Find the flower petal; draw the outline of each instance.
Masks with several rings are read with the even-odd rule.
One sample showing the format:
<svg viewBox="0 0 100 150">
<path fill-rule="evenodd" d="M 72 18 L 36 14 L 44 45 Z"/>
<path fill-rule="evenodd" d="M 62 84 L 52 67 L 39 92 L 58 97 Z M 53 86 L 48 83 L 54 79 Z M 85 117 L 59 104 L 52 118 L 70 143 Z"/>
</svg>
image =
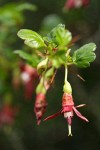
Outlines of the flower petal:
<svg viewBox="0 0 100 150">
<path fill-rule="evenodd" d="M 52 119 L 56 117 L 61 114 L 61 109 L 60 111 L 50 116 L 49 116 L 42 121 L 44 121 Z"/>
<path fill-rule="evenodd" d="M 74 106 L 73 109 L 77 116 L 84 120 L 84 121 L 89 122 L 88 119 L 83 116 L 82 115 Z"/>
</svg>

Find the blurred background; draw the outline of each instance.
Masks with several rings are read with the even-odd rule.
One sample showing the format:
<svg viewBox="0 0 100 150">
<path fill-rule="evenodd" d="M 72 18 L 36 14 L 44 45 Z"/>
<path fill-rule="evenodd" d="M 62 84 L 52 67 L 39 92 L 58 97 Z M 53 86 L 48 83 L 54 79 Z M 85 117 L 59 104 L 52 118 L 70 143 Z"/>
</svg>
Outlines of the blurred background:
<svg viewBox="0 0 100 150">
<path fill-rule="evenodd" d="M 66 149 L 75 150 L 100 150 L 100 83 L 100 0 L 77 0 L 73 5 L 70 1 L 72 0 L 28 0 L 18 0 L 15 2 L 12 0 L 0 0 L 0 150 L 57 150 L 62 150 Z M 71 69 L 74 71 L 69 71 L 69 76 L 68 78 L 72 86 L 74 99 L 76 105 L 82 103 L 86 103 L 86 106 L 79 111 L 90 120 L 87 124 L 76 116 L 73 118 L 73 122 L 72 127 L 73 137 L 68 137 L 67 124 L 66 120 L 61 116 L 58 117 L 50 121 L 43 122 L 37 127 L 35 115 L 33 109 L 34 108 L 35 90 L 37 76 L 32 77 L 31 83 L 26 84 L 22 77 L 22 74 L 25 69 L 25 65 L 19 57 L 13 53 L 14 50 L 19 49 L 31 51 L 29 50 L 31 49 L 24 45 L 22 40 L 17 37 L 18 30 L 22 28 L 31 29 L 43 35 L 47 33 L 54 27 L 60 23 L 64 23 L 67 29 L 71 31 L 73 36 L 80 36 L 79 40 L 75 44 L 73 49 L 77 48 L 87 43 L 92 42 L 96 43 L 97 47 L 96 52 L 97 59 L 91 64 L 90 68 L 84 69 L 78 69 L 74 67 Z M 60 110 L 61 106 L 61 100 L 63 92 L 62 89 L 63 85 L 64 71 L 65 70 L 61 69 L 56 73 L 56 79 L 52 88 L 48 91 L 47 96 L 48 106 L 44 118 L 49 115 L 55 113 Z M 76 75 L 76 73 L 80 74 L 85 80 L 85 82 L 81 81 Z"/>
</svg>

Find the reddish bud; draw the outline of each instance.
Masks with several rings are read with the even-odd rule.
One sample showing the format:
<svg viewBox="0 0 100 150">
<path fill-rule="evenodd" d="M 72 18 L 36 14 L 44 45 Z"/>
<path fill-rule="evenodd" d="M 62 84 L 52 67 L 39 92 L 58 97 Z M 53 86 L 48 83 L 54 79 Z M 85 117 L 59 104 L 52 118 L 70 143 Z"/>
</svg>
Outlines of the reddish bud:
<svg viewBox="0 0 100 150">
<path fill-rule="evenodd" d="M 47 104 L 45 95 L 42 93 L 38 94 L 37 94 L 35 102 L 34 111 L 36 115 L 37 121 L 38 126 L 39 125 L 41 121 L 41 119 L 46 110 Z"/>
</svg>

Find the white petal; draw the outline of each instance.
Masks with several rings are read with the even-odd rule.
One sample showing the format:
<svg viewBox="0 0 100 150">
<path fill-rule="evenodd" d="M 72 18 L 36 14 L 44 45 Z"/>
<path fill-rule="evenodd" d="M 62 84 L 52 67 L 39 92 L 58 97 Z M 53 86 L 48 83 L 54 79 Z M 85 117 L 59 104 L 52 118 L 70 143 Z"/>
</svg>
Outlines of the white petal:
<svg viewBox="0 0 100 150">
<path fill-rule="evenodd" d="M 70 112 L 65 112 L 64 114 L 64 118 L 68 118 L 73 116 L 73 112 L 72 111 Z"/>
</svg>

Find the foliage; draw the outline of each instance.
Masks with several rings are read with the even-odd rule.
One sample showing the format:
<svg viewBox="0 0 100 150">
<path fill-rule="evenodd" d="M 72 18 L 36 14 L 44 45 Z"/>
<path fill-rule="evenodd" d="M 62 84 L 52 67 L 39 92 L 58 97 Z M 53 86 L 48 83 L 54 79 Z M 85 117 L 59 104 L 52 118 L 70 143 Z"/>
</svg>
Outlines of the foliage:
<svg viewBox="0 0 100 150">
<path fill-rule="evenodd" d="M 93 62 L 94 61 L 96 57 L 94 52 L 96 48 L 96 45 L 94 43 L 91 43 L 87 44 L 83 46 L 74 52 L 73 57 L 72 56 L 73 61 L 77 66 L 82 68 L 83 66 L 85 68 L 90 66 L 90 62 Z"/>
<path fill-rule="evenodd" d="M 33 48 L 40 48 L 45 46 L 44 42 L 40 35 L 39 34 L 35 32 L 30 30 L 23 29 L 19 31 L 18 34 L 18 35 L 20 38 L 25 40 L 25 44 Z"/>
<path fill-rule="evenodd" d="M 96 57 L 95 53 L 94 52 L 96 48 L 96 44 L 92 43 L 87 44 L 76 50 L 74 52 L 72 56 L 70 54 L 71 49 L 69 49 L 69 44 L 71 44 L 72 38 L 72 36 L 70 32 L 66 29 L 65 30 L 65 25 L 61 24 L 59 24 L 54 28 L 44 37 L 41 36 L 37 33 L 33 31 L 25 29 L 21 29 L 18 33 L 18 35 L 21 39 L 25 40 L 25 44 L 32 48 L 32 54 L 27 54 L 22 51 L 14 51 L 27 61 L 33 62 L 34 66 L 37 70 L 40 76 L 40 81 L 36 89 L 36 98 L 35 102 L 34 111 L 36 115 L 37 123 L 39 125 L 44 114 L 45 113 L 47 104 L 46 99 L 46 95 L 47 91 L 52 83 L 52 77 L 54 81 L 55 71 L 55 70 L 61 68 L 61 66 L 65 66 L 65 76 L 63 89 L 64 93 L 62 99 L 62 107 L 61 111 L 57 112 L 57 113 L 46 118 L 45 121 L 53 118 L 58 115 L 62 113 L 64 114 L 64 118 L 66 118 L 68 123 L 68 135 L 72 136 L 71 130 L 71 126 L 72 122 L 73 112 L 75 112 L 77 116 L 84 120 L 84 121 L 88 122 L 88 119 L 83 116 L 82 115 L 76 108 L 76 107 L 80 107 L 84 106 L 84 104 L 74 107 L 74 104 L 72 96 L 72 89 L 70 84 L 67 80 L 68 68 L 68 66 L 75 65 L 79 67 L 84 68 L 89 67 L 90 63 L 94 61 Z M 40 56 L 40 58 L 39 62 L 35 66 L 37 59 L 34 59 L 33 54 L 37 54 L 36 53 L 38 50 L 40 54 L 41 52 L 42 60 Z"/>
<path fill-rule="evenodd" d="M 35 48 L 34 52 L 33 53 L 39 49 L 41 53 L 41 48 L 42 50 L 44 46 L 44 51 L 43 51 L 42 55 L 44 55 L 44 58 L 48 58 L 48 60 L 49 64 L 44 64 L 47 65 L 47 70 L 49 66 L 50 67 L 60 68 L 62 64 L 63 65 L 66 65 L 73 64 L 77 66 L 82 68 L 87 67 L 91 64 L 89 63 L 94 61 L 96 57 L 94 52 L 96 48 L 96 46 L 94 43 L 90 43 L 83 46 L 74 52 L 72 57 L 68 54 L 67 53 L 69 50 L 69 44 L 71 41 L 72 37 L 71 33 L 67 30 L 66 30 L 64 25 L 63 24 L 59 24 L 58 26 L 51 30 L 51 32 L 46 35 L 48 36 L 42 37 L 37 33 L 35 31 L 27 30 L 28 29 L 23 29 L 18 32 L 18 36 L 22 39 L 25 40 L 25 44 L 34 49 Z M 30 54 L 30 59 L 28 53 L 26 56 L 24 52 L 18 51 L 14 53 L 19 53 L 19 55 L 23 58 L 32 62 L 34 59 L 34 64 L 36 61 Z M 46 55 L 43 54 L 44 53 L 46 53 Z M 41 61 L 43 62 L 45 59 Z M 50 63 L 51 65 L 51 66 L 49 65 Z M 70 60 L 69 58 L 70 56 Z M 38 64 L 37 65 L 38 67 Z"/>
</svg>

